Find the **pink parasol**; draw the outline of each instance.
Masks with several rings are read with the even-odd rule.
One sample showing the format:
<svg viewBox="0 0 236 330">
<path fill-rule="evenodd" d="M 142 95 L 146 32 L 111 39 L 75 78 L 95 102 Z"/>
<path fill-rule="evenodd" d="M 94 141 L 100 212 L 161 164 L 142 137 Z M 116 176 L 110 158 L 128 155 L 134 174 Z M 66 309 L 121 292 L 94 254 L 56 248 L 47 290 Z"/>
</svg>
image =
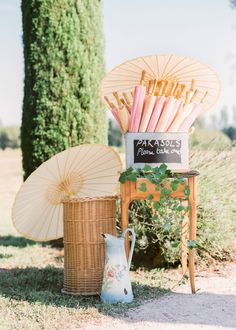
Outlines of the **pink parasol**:
<svg viewBox="0 0 236 330">
<path fill-rule="evenodd" d="M 157 97 L 154 95 L 157 84 L 157 81 L 153 82 L 154 81 L 150 81 L 151 83 L 149 84 L 148 93 L 149 94 L 146 99 L 145 102 L 141 123 L 139 128 L 139 132 L 146 132 L 147 127 L 155 105 Z M 151 95 L 150 93 L 151 91 Z"/>
<path fill-rule="evenodd" d="M 175 106 L 175 101 L 176 101 L 174 97 L 169 97 L 167 100 L 163 109 L 159 120 L 156 127 L 155 132 L 164 132 L 167 130 L 169 122 L 169 119 L 173 110 Z"/>
<path fill-rule="evenodd" d="M 186 117 L 181 124 L 178 130 L 180 132 L 188 132 L 188 131 L 195 120 L 203 111 L 201 105 L 204 101 L 206 98 L 208 94 L 208 92 L 205 93 L 201 101 L 200 100 L 200 104 L 194 104 L 194 102 L 197 96 L 198 92 L 198 90 L 196 90 L 196 91 L 193 96 L 192 95 L 191 101 L 193 104 L 192 110 L 191 111 Z"/>
<path fill-rule="evenodd" d="M 188 132 L 190 128 L 195 120 L 202 112 L 202 107 L 201 109 L 200 105 L 195 104 L 191 112 L 184 120 L 180 126 L 178 130 L 178 132 Z"/>
<path fill-rule="evenodd" d="M 168 127 L 167 131 L 169 132 L 169 128 L 170 129 L 172 124 L 176 119 L 181 112 L 182 112 L 184 104 L 181 100 L 176 100 L 174 108 L 169 119 Z"/>
<path fill-rule="evenodd" d="M 143 108 L 145 99 L 146 92 L 146 88 L 147 87 L 143 86 L 144 80 L 145 71 L 143 71 L 142 74 L 141 80 L 141 84 L 135 87 L 133 102 L 133 106 L 131 108 L 131 118 L 130 123 L 129 132 L 138 132 L 142 115 Z"/>
</svg>

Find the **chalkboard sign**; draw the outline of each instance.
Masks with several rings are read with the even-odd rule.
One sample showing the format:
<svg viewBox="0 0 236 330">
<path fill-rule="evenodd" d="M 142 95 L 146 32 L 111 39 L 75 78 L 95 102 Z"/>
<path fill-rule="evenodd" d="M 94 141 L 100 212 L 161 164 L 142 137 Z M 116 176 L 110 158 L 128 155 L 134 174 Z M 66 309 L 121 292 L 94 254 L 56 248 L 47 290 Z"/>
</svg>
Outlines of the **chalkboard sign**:
<svg viewBox="0 0 236 330">
<path fill-rule="evenodd" d="M 126 161 L 127 167 L 132 166 L 137 168 L 138 167 L 142 168 L 147 163 L 153 166 L 157 166 L 162 163 L 166 163 L 171 170 L 182 171 L 188 170 L 188 133 L 127 133 L 125 138 L 126 140 Z"/>
<path fill-rule="evenodd" d="M 140 139 L 139 140 L 135 139 L 133 142 L 134 146 L 134 163 L 181 163 L 181 149 L 182 141 L 178 139 L 179 140 L 171 140 L 165 139 L 162 140 L 158 139 L 154 140 Z"/>
</svg>

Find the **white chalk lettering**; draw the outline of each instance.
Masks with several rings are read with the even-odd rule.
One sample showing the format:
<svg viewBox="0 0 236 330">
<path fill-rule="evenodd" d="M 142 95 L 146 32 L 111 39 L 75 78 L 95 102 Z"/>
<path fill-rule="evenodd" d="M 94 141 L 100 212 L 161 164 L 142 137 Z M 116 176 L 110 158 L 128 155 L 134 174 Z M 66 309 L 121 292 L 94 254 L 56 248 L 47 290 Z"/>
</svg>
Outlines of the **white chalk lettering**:
<svg viewBox="0 0 236 330">
<path fill-rule="evenodd" d="M 137 152 L 137 156 L 142 155 L 140 156 L 147 155 L 154 155 L 154 152 L 149 150 L 145 150 L 144 148 L 139 148 Z"/>
</svg>

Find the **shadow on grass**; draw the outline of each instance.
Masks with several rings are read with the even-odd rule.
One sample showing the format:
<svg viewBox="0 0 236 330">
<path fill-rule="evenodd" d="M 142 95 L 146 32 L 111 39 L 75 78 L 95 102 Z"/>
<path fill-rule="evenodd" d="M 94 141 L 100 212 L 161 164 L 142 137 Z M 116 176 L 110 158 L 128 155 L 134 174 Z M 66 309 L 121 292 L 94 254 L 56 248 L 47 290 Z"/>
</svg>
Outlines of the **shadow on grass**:
<svg viewBox="0 0 236 330">
<path fill-rule="evenodd" d="M 24 269 L 16 268 L 6 271 L 0 273 L 0 294 L 4 297 L 21 301 L 26 301 L 30 303 L 34 303 L 38 302 L 47 305 L 62 307 L 87 309 L 91 307 L 97 308 L 101 313 L 108 314 L 123 313 L 131 307 L 136 307 L 148 299 L 155 298 L 169 291 L 168 290 L 139 283 L 140 282 L 133 283 L 133 289 L 135 298 L 133 303 L 129 304 L 116 304 L 118 305 L 101 304 L 99 296 L 92 296 L 88 297 L 84 296 L 73 296 L 62 294 L 61 290 L 63 286 L 63 269 L 50 266 L 43 268 L 28 267 Z"/>
<path fill-rule="evenodd" d="M 0 236 L 0 246 L 6 246 L 4 247 L 12 246 L 16 247 L 23 248 L 27 246 L 37 245 L 37 242 L 30 240 L 27 239 L 23 237 L 20 237 L 11 235 L 7 235 L 5 236 Z"/>
</svg>

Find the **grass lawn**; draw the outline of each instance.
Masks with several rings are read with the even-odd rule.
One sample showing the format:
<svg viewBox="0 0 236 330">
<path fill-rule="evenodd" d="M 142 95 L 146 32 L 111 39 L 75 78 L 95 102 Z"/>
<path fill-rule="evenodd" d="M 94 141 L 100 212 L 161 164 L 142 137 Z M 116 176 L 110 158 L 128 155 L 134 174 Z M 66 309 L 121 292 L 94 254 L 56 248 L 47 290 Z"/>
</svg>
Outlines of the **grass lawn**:
<svg viewBox="0 0 236 330">
<path fill-rule="evenodd" d="M 0 257 L 1 261 L 0 280 L 0 319 L 1 329 L 61 329 L 78 326 L 84 321 L 94 318 L 99 318 L 100 313 L 112 315 L 123 313 L 129 308 L 138 305 L 147 299 L 153 298 L 163 294 L 176 284 L 177 278 L 171 274 L 159 269 L 155 271 L 149 272 L 142 271 L 132 272 L 133 288 L 135 299 L 133 303 L 128 305 L 119 304 L 114 306 L 101 304 L 98 297 L 75 297 L 62 294 L 60 291 L 63 286 L 63 250 L 52 248 L 47 245 L 43 246 L 27 240 L 21 237 L 12 235 L 8 235 L 0 237 Z"/>
<path fill-rule="evenodd" d="M 136 306 L 148 299 L 155 298 L 168 292 L 170 288 L 177 284 L 179 276 L 178 272 L 166 272 L 160 269 L 149 272 L 141 271 L 131 272 L 135 299 L 132 304 L 126 305 L 121 304 L 114 306 L 101 304 L 98 297 L 75 297 L 62 294 L 61 290 L 63 286 L 63 250 L 50 247 L 46 244 L 38 244 L 19 236 L 11 225 L 10 215 L 11 207 L 14 197 L 22 182 L 21 175 L 20 153 L 16 151 L 6 151 L 0 153 L 0 164 L 1 168 L 0 181 L 0 197 L 1 201 L 0 218 L 0 227 L 1 233 L 0 242 L 0 330 L 9 329 L 34 329 L 74 329 L 80 327 L 81 323 L 93 319 L 99 319 L 103 314 L 115 316 L 124 312 L 129 308 Z"/>
</svg>

